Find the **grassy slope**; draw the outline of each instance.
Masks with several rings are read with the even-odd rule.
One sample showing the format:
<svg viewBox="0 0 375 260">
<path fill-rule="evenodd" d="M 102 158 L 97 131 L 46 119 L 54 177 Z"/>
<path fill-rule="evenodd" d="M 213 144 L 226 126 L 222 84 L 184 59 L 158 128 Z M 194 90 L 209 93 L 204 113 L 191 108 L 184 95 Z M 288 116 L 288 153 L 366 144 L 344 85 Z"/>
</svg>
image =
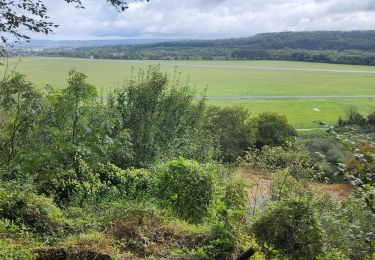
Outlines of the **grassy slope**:
<svg viewBox="0 0 375 260">
<path fill-rule="evenodd" d="M 121 85 L 124 80 L 130 78 L 133 66 L 135 70 L 146 67 L 150 64 L 161 64 L 163 70 L 170 73 L 174 72 L 176 63 L 180 65 L 177 70 L 182 73 L 181 80 L 186 82 L 190 77 L 190 82 L 199 92 L 207 88 L 207 95 L 212 96 L 251 95 L 342 95 L 375 94 L 375 74 L 298 71 L 280 71 L 274 70 L 202 67 L 187 67 L 191 65 L 238 66 L 272 67 L 339 70 L 358 70 L 375 71 L 375 67 L 340 65 L 306 63 L 275 61 L 127 61 L 105 60 L 91 60 L 64 58 L 34 58 L 25 58 L 17 65 L 17 70 L 26 74 L 30 80 L 39 86 L 47 84 L 57 87 L 61 87 L 65 85 L 67 73 L 72 67 L 87 74 L 90 82 L 103 89 L 112 88 Z M 325 99 L 295 99 L 273 100 L 211 100 L 212 103 L 222 105 L 231 105 L 240 104 L 248 107 L 253 114 L 267 110 L 286 114 L 292 123 L 304 124 L 308 125 L 314 120 L 334 121 L 340 115 L 351 105 L 356 105 L 365 113 L 375 109 L 375 99 Z M 315 112 L 313 108 L 319 108 L 321 112 Z M 14 59 L 9 62 L 14 65 Z"/>
</svg>

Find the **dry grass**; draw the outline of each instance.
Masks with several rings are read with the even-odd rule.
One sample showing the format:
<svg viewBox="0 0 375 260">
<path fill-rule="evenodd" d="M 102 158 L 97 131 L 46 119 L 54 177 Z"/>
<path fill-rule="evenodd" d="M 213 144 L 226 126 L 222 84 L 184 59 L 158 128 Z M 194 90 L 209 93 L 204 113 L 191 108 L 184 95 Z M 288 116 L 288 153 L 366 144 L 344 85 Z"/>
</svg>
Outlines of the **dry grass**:
<svg viewBox="0 0 375 260">
<path fill-rule="evenodd" d="M 242 177 L 250 182 L 253 186 L 248 190 L 249 196 L 249 206 L 253 207 L 270 197 L 272 182 L 272 176 L 268 173 L 259 171 L 254 169 L 246 168 L 238 168 L 237 171 Z M 353 190 L 353 186 L 347 183 L 339 184 L 325 184 L 314 182 L 309 184 L 309 188 L 316 191 L 322 195 L 330 195 L 334 200 L 339 202 L 344 200 L 349 197 Z"/>
</svg>

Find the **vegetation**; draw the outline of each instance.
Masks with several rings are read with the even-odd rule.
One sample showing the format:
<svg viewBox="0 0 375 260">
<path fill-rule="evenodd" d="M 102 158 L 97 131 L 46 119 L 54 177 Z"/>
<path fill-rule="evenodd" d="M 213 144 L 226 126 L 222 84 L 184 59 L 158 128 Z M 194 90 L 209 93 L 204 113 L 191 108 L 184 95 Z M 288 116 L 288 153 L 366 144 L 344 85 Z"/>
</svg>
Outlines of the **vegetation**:
<svg viewBox="0 0 375 260">
<path fill-rule="evenodd" d="M 159 60 L 228 60 L 232 59 L 237 60 L 281 60 L 328 63 L 360 65 L 375 65 L 374 45 L 375 37 L 375 31 L 360 31 L 338 32 L 333 31 L 329 32 L 293 32 L 271 33 L 259 34 L 252 37 L 234 39 L 214 40 L 200 40 L 167 42 L 139 45 L 115 45 L 95 47 L 82 47 L 73 49 L 67 48 L 52 49 L 37 53 L 39 55 L 86 58 L 92 57 L 96 59 Z"/>
<path fill-rule="evenodd" d="M 295 131 L 283 116 L 268 112 L 253 116 L 243 107 L 223 108 L 210 106 L 205 98 L 195 99 L 194 92 L 188 84 L 181 83 L 177 73 L 173 78 L 164 73 L 157 65 L 135 75 L 121 87 L 112 91 L 105 96 L 99 95 L 96 87 L 88 83 L 86 75 L 75 70 L 69 71 L 66 88 L 37 89 L 20 73 L 7 74 L 1 82 L 0 101 L 1 128 L 0 135 L 0 256 L 9 259 L 96 259 L 126 258 L 189 259 L 232 259 L 246 251 L 254 253 L 256 259 L 272 258 L 281 259 L 309 258 L 314 259 L 371 259 L 373 252 L 374 177 L 373 142 L 362 137 L 361 133 L 333 127 L 331 131 L 342 143 L 335 146 L 324 143 L 320 145 L 301 144 Z M 332 169 L 338 160 L 343 168 L 341 181 L 350 180 L 356 186 L 353 195 L 340 204 L 312 189 L 310 182 L 326 181 L 321 161 L 312 158 L 314 151 L 331 156 L 328 161 Z M 269 188 L 269 197 L 251 203 L 248 196 L 254 186 L 234 170 L 239 166 L 263 172 L 264 176 L 270 175 L 272 182 Z M 346 153 L 335 154 L 343 147 L 347 149 Z"/>
</svg>

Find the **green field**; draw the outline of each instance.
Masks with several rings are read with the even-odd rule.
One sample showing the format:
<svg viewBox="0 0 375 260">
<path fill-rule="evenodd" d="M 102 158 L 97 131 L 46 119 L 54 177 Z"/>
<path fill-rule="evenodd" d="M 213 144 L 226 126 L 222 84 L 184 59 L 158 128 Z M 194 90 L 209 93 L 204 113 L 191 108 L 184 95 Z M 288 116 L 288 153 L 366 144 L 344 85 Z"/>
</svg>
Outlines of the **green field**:
<svg viewBox="0 0 375 260">
<path fill-rule="evenodd" d="M 57 88 L 65 86 L 67 74 L 70 69 L 74 68 L 88 75 L 89 82 L 104 90 L 122 85 L 125 80 L 130 78 L 132 72 L 152 64 L 160 64 L 162 70 L 172 74 L 176 70 L 181 73 L 181 81 L 189 81 L 191 86 L 198 90 L 197 95 L 205 90 L 208 96 L 224 96 L 225 98 L 210 99 L 211 103 L 221 105 L 242 105 L 248 108 L 254 114 L 264 111 L 273 111 L 287 115 L 290 122 L 301 128 L 313 126 L 312 121 L 319 120 L 334 122 L 339 115 L 343 115 L 348 107 L 354 105 L 365 113 L 375 110 L 375 98 L 327 98 L 330 96 L 375 95 L 375 67 L 308 63 L 275 61 L 131 61 L 109 60 L 91 60 L 67 58 L 52 58 L 32 57 L 22 59 L 17 65 L 16 70 L 26 74 L 28 78 L 38 86 L 49 84 Z M 265 98 L 253 99 L 227 98 L 231 96 L 284 96 L 284 98 L 269 99 Z M 323 96 L 320 98 L 297 98 L 292 96 Z M 16 59 L 11 59 L 9 68 L 13 67 Z"/>
</svg>

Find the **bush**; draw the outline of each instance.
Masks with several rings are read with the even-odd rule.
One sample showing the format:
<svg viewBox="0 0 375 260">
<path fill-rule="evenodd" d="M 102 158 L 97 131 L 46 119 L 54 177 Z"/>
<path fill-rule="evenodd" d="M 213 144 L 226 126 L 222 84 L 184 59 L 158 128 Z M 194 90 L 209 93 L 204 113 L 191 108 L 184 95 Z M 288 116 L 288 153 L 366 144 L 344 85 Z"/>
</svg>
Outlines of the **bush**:
<svg viewBox="0 0 375 260">
<path fill-rule="evenodd" d="M 258 148 L 262 147 L 266 145 L 271 146 L 279 146 L 284 144 L 292 139 L 297 136 L 297 132 L 295 130 L 292 126 L 288 124 L 286 116 L 277 115 L 279 114 L 268 112 L 264 112 L 254 119 L 254 124 L 256 128 L 256 144 Z"/>
<path fill-rule="evenodd" d="M 240 252 L 249 249 L 245 247 L 247 237 L 246 228 L 246 222 L 245 218 L 246 214 L 248 194 L 246 189 L 249 187 L 248 183 L 238 176 L 233 177 L 225 184 L 223 197 L 222 197 L 218 206 L 218 220 L 213 228 L 213 232 L 207 247 L 208 254 L 213 258 L 218 259 L 224 259 L 232 254 L 236 252 Z"/>
<path fill-rule="evenodd" d="M 152 189 L 154 185 L 154 179 L 152 175 L 148 170 L 142 169 L 131 169 L 123 170 L 114 165 L 110 164 L 100 164 L 95 167 L 94 172 L 96 172 L 99 176 L 100 181 L 103 183 L 103 190 L 101 196 L 103 196 L 110 191 L 117 190 L 118 196 L 127 198 L 132 199 L 137 199 L 145 197 Z"/>
<path fill-rule="evenodd" d="M 358 110 L 355 106 L 351 106 L 346 113 L 346 117 L 345 119 L 339 118 L 338 125 L 340 127 L 348 126 L 349 125 L 354 126 L 352 125 L 363 126 L 366 124 L 366 119 Z"/>
<path fill-rule="evenodd" d="M 14 241 L 6 239 L 0 239 L 0 259 L 37 259 L 37 256 L 33 249 L 25 245 L 15 243 Z"/>
<path fill-rule="evenodd" d="M 219 147 L 219 158 L 226 162 L 235 162 L 240 157 L 244 156 L 246 150 L 255 143 L 255 137 L 254 130 L 249 119 L 250 112 L 242 107 L 227 107 L 223 108 L 217 107 L 210 107 L 207 111 L 207 119 L 209 131 L 215 138 L 217 140 Z"/>
<path fill-rule="evenodd" d="M 211 143 L 204 130 L 203 125 L 204 125 L 205 99 L 198 101 L 194 99 L 194 91 L 186 84 L 181 83 L 177 74 L 171 77 L 161 71 L 159 66 L 150 66 L 147 71 L 140 70 L 138 75 L 129 81 L 127 85 L 117 91 L 115 98 L 115 106 L 121 115 L 123 123 L 123 127 L 128 128 L 130 139 L 132 143 L 133 158 L 134 160 L 132 166 L 140 167 L 150 166 L 161 157 L 168 158 L 175 158 L 180 155 L 185 156 L 199 160 L 210 159 L 210 149 Z"/>
<path fill-rule="evenodd" d="M 374 251 L 374 247 L 375 235 L 373 231 L 375 230 L 374 209 L 369 206 L 366 198 L 363 193 L 358 190 L 348 200 L 340 204 L 338 204 L 324 198 L 320 202 L 321 207 L 320 212 L 326 251 L 329 252 L 336 250 L 338 250 L 352 259 L 372 259 L 371 255 Z"/>
<path fill-rule="evenodd" d="M 174 160 L 164 164 L 158 168 L 158 194 L 164 203 L 170 207 L 179 217 L 193 223 L 198 223 L 202 222 L 203 218 L 207 216 L 211 205 L 215 197 L 215 192 L 216 179 L 215 172 L 207 165 L 201 165 L 195 161 L 179 158 L 178 160 Z"/>
<path fill-rule="evenodd" d="M 318 167 L 320 167 L 324 173 L 324 176 L 330 181 L 336 182 L 337 181 L 342 181 L 343 177 L 343 171 L 337 166 L 343 163 L 350 153 L 344 151 L 343 146 L 339 143 L 333 138 L 321 138 L 319 139 L 313 139 L 306 142 L 305 145 L 309 152 L 312 160 L 312 163 Z"/>
<path fill-rule="evenodd" d="M 374 126 L 375 126 L 375 111 L 374 111 L 367 116 L 367 121 L 369 125 Z"/>
<path fill-rule="evenodd" d="M 308 152 L 302 149 L 298 143 L 287 142 L 284 146 L 270 147 L 272 146 L 264 146 L 262 150 L 255 149 L 248 152 L 244 159 L 244 165 L 252 167 L 262 170 L 269 171 L 274 173 L 280 170 L 287 169 L 290 174 L 296 179 L 305 178 L 311 178 L 316 177 L 319 172 L 312 164 L 310 156 Z"/>
<path fill-rule="evenodd" d="M 273 205 L 260 216 L 251 227 L 258 241 L 270 247 L 280 251 L 287 256 L 291 257 L 294 259 L 313 259 L 322 253 L 323 248 L 322 237 L 322 233 L 316 208 L 310 198 L 304 197 L 299 198 L 293 197 L 279 202 Z"/>
<path fill-rule="evenodd" d="M 272 176 L 271 191 L 270 189 L 271 195 L 271 199 L 273 200 L 277 200 L 281 199 L 285 197 L 296 196 L 306 193 L 306 185 L 307 183 L 303 181 L 299 181 L 293 177 L 290 173 L 288 169 L 283 169 L 285 170 L 280 170 L 274 173 Z"/>
<path fill-rule="evenodd" d="M 53 203 L 52 199 L 41 196 L 34 193 L 29 190 L 25 190 L 21 187 L 13 187 L 10 182 L 8 185 L 0 185 L 0 217 L 5 218 L 20 224 L 24 224 L 32 229 L 33 231 L 45 234 L 46 233 L 57 233 L 62 226 L 64 221 L 63 216 L 59 208 Z"/>
</svg>

